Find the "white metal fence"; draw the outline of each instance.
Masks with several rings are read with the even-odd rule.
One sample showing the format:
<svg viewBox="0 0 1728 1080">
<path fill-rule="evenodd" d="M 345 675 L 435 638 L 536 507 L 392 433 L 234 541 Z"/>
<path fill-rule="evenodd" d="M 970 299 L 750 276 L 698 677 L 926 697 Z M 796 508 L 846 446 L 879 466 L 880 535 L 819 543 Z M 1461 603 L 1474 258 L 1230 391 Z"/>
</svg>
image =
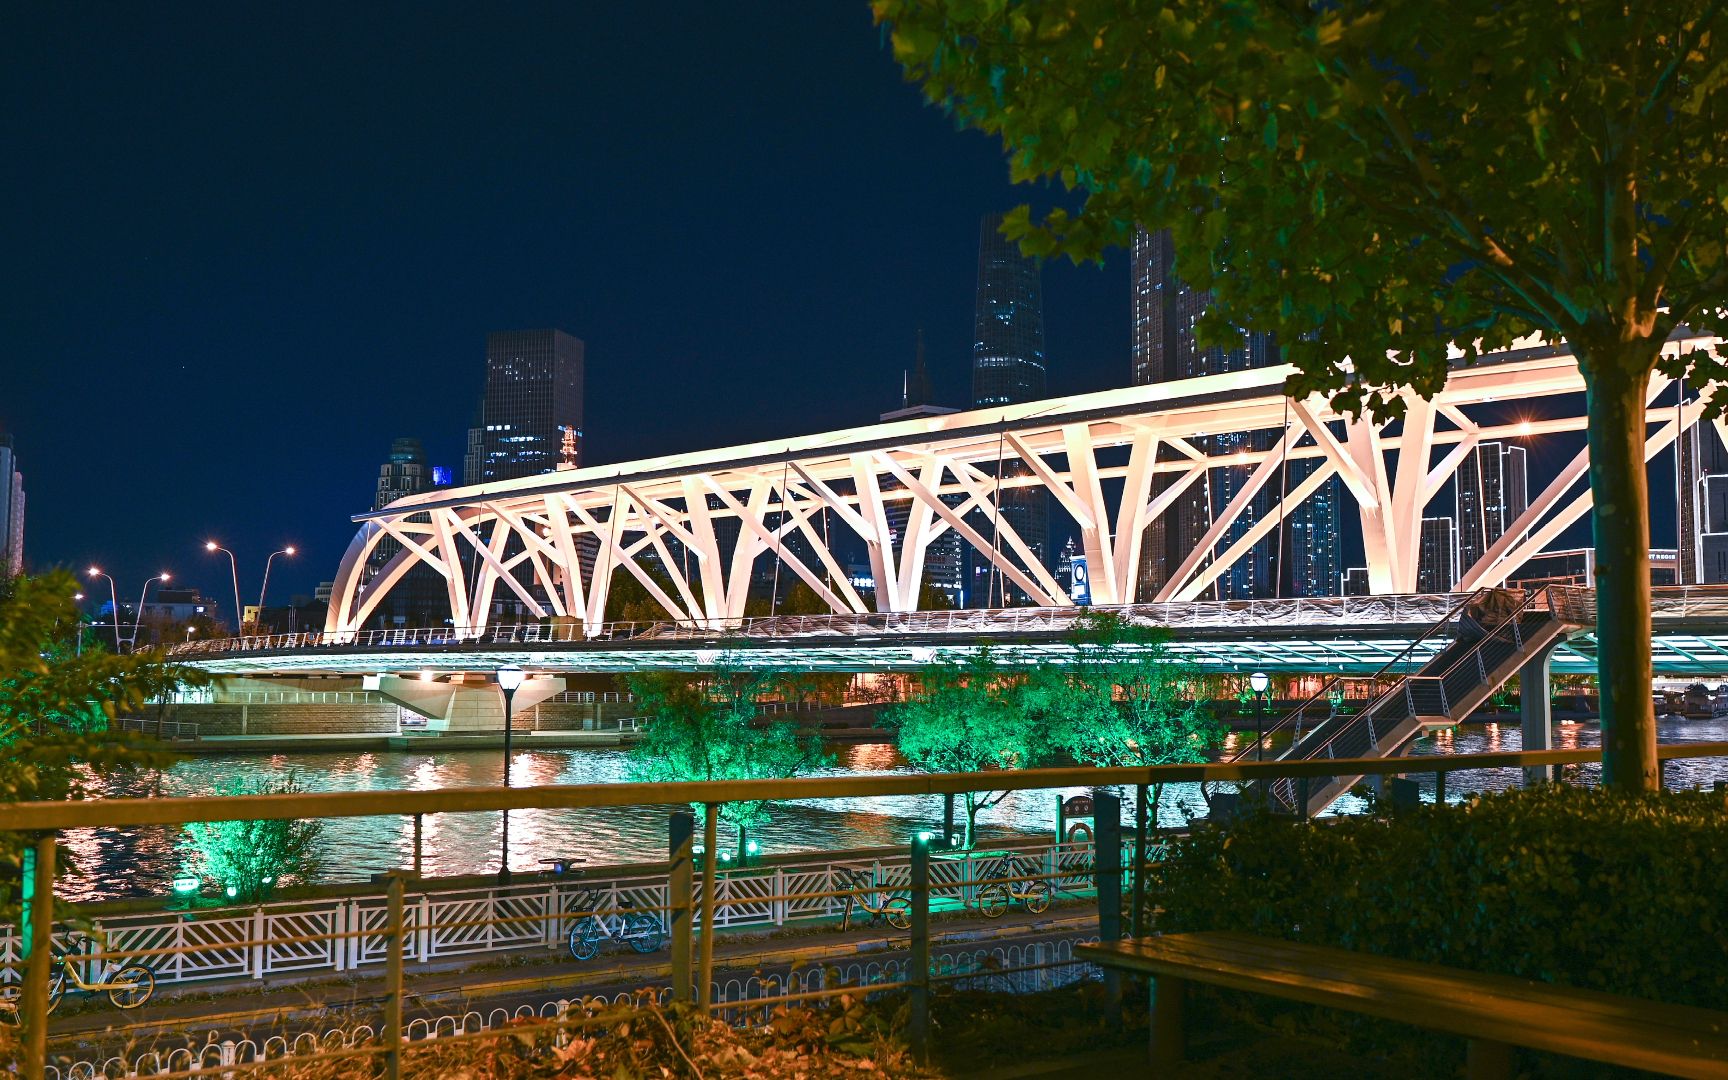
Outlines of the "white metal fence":
<svg viewBox="0 0 1728 1080">
<path fill-rule="evenodd" d="M 338 974 L 385 964 L 387 899 L 379 895 L 273 903 L 243 908 L 208 908 L 107 917 L 94 920 L 95 935 L 109 954 L 138 952 L 162 985 L 219 980 L 262 980 L 281 975 Z M 478 955 L 562 948 L 575 924 L 587 915 L 580 899 L 595 892 L 600 910 L 614 910 L 628 904 L 662 919 L 669 904 L 667 878 L 661 875 L 629 877 L 559 877 L 500 887 L 409 893 L 404 956 L 408 962 L 427 962 Z M 717 875 L 714 925 L 719 928 L 774 927 L 840 917 L 845 898 L 807 895 L 853 889 L 851 872 L 869 871 L 872 885 L 897 891 L 910 887 L 910 854 L 875 858 L 841 852 L 811 862 L 720 871 Z M 1044 844 L 938 854 L 930 860 L 932 902 L 973 903 L 979 885 L 1006 873 L 996 864 L 1003 855 L 1031 861 L 1059 892 L 1090 889 L 1094 863 L 1091 843 Z M 0 933 L 0 983 L 21 980 L 20 942 L 14 927 Z M 693 919 L 700 919 L 700 887 L 695 889 Z M 1124 866 L 1133 861 L 1125 843 Z M 288 940 L 324 935 L 323 940 Z"/>
</svg>

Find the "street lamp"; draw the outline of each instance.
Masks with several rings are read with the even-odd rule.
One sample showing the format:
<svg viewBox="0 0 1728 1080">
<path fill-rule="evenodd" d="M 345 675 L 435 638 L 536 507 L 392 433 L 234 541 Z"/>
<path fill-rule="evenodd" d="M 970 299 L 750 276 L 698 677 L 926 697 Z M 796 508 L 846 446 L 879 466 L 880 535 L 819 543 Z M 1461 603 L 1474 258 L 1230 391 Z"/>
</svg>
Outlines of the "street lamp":
<svg viewBox="0 0 1728 1080">
<path fill-rule="evenodd" d="M 1250 675 L 1249 682 L 1256 699 L 1256 726 L 1257 732 L 1256 761 L 1263 760 L 1264 740 L 1264 704 L 1269 685 L 1269 677 L 1265 672 L 1257 671 Z"/>
<path fill-rule="evenodd" d="M 206 542 L 205 551 L 212 553 L 220 551 L 227 555 L 230 561 L 233 587 L 236 635 L 243 635 L 242 614 L 239 590 L 237 568 L 237 561 L 232 551 L 211 540 Z"/>
<path fill-rule="evenodd" d="M 260 597 L 257 616 L 254 623 L 255 632 L 259 629 L 258 624 L 263 616 L 266 592 L 272 561 L 278 555 L 285 555 L 292 558 L 296 553 L 296 548 L 291 544 L 282 549 L 271 553 L 267 560 L 260 592 Z"/>
<path fill-rule="evenodd" d="M 106 578 L 110 586 L 114 641 L 116 654 L 120 653 L 119 619 L 120 615 L 114 581 L 111 576 L 103 572 L 98 567 L 92 566 L 88 568 L 87 574 L 92 578 L 100 577 Z"/>
<path fill-rule="evenodd" d="M 163 571 L 158 575 L 147 578 L 141 590 L 139 602 L 137 608 L 133 634 L 131 640 L 132 651 L 136 653 L 137 645 L 137 638 L 141 630 L 142 611 L 150 583 L 155 581 L 168 582 L 171 576 L 169 572 Z"/>
<path fill-rule="evenodd" d="M 525 673 L 522 668 L 512 665 L 498 669 L 495 678 L 503 696 L 504 706 L 504 786 L 507 790 L 511 786 L 511 740 L 513 695 L 525 680 Z M 510 879 L 509 858 L 509 809 L 503 809 L 499 884 L 508 884 Z"/>
</svg>

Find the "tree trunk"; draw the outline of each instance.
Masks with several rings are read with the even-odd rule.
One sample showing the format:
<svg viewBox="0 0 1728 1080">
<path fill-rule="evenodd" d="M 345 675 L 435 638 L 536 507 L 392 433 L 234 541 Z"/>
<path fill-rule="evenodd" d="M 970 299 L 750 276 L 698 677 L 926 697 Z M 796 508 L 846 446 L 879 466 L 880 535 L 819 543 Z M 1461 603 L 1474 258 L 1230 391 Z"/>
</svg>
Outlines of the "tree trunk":
<svg viewBox="0 0 1728 1080">
<path fill-rule="evenodd" d="M 1579 356 L 1585 361 L 1595 557 L 1596 623 L 1604 785 L 1634 791 L 1657 790 L 1659 781 L 1652 689 L 1652 629 L 1649 568 L 1649 523 L 1645 451 L 1648 366 L 1637 353 L 1649 351 L 1640 345 L 1617 344 L 1607 355 Z"/>
</svg>

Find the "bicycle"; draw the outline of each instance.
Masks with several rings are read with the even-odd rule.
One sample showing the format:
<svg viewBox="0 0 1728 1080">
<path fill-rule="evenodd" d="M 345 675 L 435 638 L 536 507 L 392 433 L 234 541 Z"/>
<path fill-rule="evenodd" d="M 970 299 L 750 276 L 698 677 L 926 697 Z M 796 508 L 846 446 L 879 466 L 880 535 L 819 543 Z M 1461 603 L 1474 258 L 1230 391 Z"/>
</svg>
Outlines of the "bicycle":
<svg viewBox="0 0 1728 1080">
<path fill-rule="evenodd" d="M 986 881 L 980 884 L 976 900 L 981 915 L 992 919 L 1002 917 L 1011 901 L 1021 902 L 1029 913 L 1037 914 L 1047 910 L 1050 904 L 1050 887 L 1044 879 L 1025 881 Z M 1005 855 L 998 859 L 991 871 L 1006 878 L 1021 877 L 1033 877 L 1033 873 L 1028 873 L 1021 859 Z"/>
<path fill-rule="evenodd" d="M 82 963 L 72 962 L 81 958 L 59 950 L 53 950 L 47 1012 L 54 1012 L 70 985 L 77 992 L 88 994 L 104 991 L 113 1005 L 124 1010 L 135 1009 L 145 1004 L 153 994 L 155 983 L 153 972 L 142 963 L 105 961 L 99 974 L 93 980 L 85 981 Z M 21 1020 L 21 987 L 14 984 L 0 990 L 0 1023 L 15 1025 Z M 68 934 L 68 945 L 80 946 L 93 939 L 81 933 Z"/>
<path fill-rule="evenodd" d="M 590 960 L 599 953 L 601 942 L 608 939 L 629 945 L 636 953 L 645 954 L 657 951 L 662 946 L 663 932 L 659 920 L 652 915 L 628 910 L 606 915 L 595 913 L 601 905 L 598 891 L 589 891 L 577 897 L 576 908 L 590 912 L 573 926 L 568 936 L 568 948 L 573 958 L 583 961 Z M 620 898 L 617 905 L 622 909 L 632 909 L 633 903 L 629 898 Z"/>
<path fill-rule="evenodd" d="M 884 918 L 890 926 L 904 931 L 911 928 L 911 903 L 904 894 L 877 891 L 878 904 L 872 905 L 867 895 L 847 895 L 841 931 L 849 930 L 855 903 L 870 915 L 869 925 L 874 926 Z M 867 870 L 841 871 L 849 880 L 852 889 L 858 889 L 873 886 L 872 875 Z"/>
</svg>

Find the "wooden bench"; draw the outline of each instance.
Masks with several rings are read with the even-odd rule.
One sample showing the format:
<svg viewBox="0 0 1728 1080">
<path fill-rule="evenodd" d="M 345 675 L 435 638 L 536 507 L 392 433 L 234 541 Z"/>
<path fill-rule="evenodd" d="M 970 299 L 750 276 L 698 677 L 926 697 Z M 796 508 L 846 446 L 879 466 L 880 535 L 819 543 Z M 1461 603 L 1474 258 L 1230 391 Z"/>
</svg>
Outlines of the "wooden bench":
<svg viewBox="0 0 1728 1080">
<path fill-rule="evenodd" d="M 1671 1075 L 1702 1078 L 1728 1078 L 1728 1013 L 1659 1003 L 1610 994 L 1239 933 L 1203 932 L 1076 946 L 1076 955 L 1105 967 L 1152 976 L 1151 1054 L 1154 1066 L 1168 1067 L 1184 1060 L 1183 1001 L 1188 981 L 1258 993 L 1407 1023 L 1468 1038 L 1467 1076 L 1484 1080 L 1512 1076 L 1512 1047 L 1516 1046 Z"/>
</svg>

